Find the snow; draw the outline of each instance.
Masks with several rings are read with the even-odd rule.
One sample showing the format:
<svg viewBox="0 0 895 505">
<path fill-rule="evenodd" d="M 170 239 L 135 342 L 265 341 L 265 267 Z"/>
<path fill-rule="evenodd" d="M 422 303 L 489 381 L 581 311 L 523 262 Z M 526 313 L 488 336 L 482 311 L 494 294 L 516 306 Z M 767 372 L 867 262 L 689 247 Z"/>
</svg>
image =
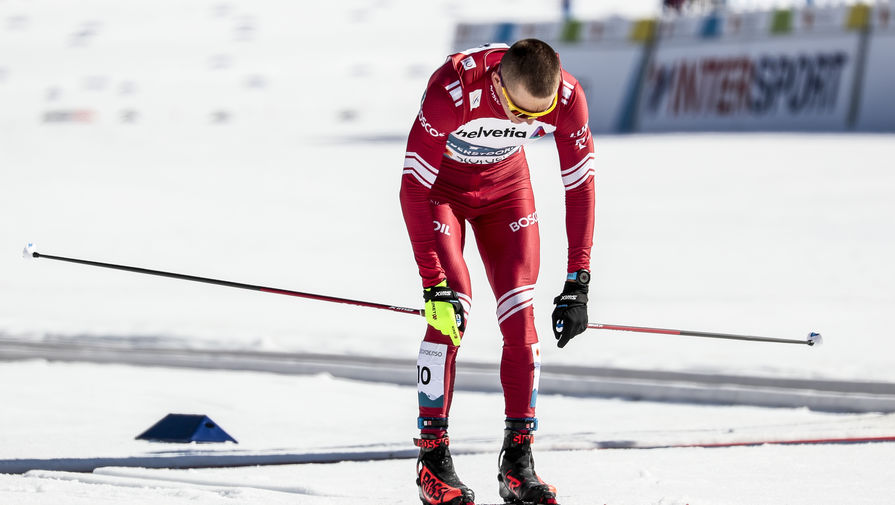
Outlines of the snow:
<svg viewBox="0 0 895 505">
<path fill-rule="evenodd" d="M 32 240 L 36 251 L 412 307 L 420 305 L 419 284 L 396 198 L 404 140 L 428 74 L 443 59 L 458 20 L 557 17 L 559 8 L 549 2 L 383 1 L 285 5 L 280 2 L 130 2 L 127 10 L 111 0 L 72 3 L 8 0 L 0 6 L 0 177 L 0 337 L 37 341 L 122 342 L 138 347 L 299 351 L 414 358 L 424 324 L 418 317 L 53 262 L 22 260 L 20 252 Z M 820 348 L 591 331 L 558 351 L 545 325 L 565 269 L 562 192 L 551 140 L 528 149 L 540 219 L 543 267 L 535 298 L 546 363 L 789 377 L 895 381 L 889 312 L 895 301 L 894 172 L 892 135 L 670 135 L 597 138 L 598 199 L 591 322 L 802 338 L 818 330 L 826 340 Z M 0 463 L 23 459 L 102 458 L 142 461 L 173 454 L 234 458 L 341 450 L 407 449 L 415 428 L 416 396 L 410 388 L 310 376 L 25 361 L 0 363 Z M 895 435 L 892 414 L 824 414 L 801 409 L 701 406 L 568 397 L 541 392 L 538 472 L 560 488 L 562 502 L 623 504 L 886 503 L 895 490 L 889 444 L 604 450 L 581 449 L 600 441 L 633 441 L 656 445 L 778 439 Z M 373 495 L 381 502 L 416 503 L 412 460 L 181 470 L 103 467 L 89 474 L 44 471 L 0 476 L 0 504 L 350 503 Z M 451 416 L 459 472 L 485 502 L 498 501 L 493 475 L 502 416 L 500 395 L 458 391 Z M 169 412 L 208 414 L 241 443 L 211 447 L 149 444 L 132 438 Z M 475 247 L 466 252 L 476 293 L 460 360 L 497 363 L 500 350 L 493 304 Z M 657 2 L 576 2 L 594 16 L 650 14 Z M 46 111 L 93 110 L 92 123 L 45 124 Z"/>
<path fill-rule="evenodd" d="M 409 449 L 414 426 L 415 396 L 412 388 L 332 379 L 327 376 L 287 376 L 263 373 L 221 372 L 31 361 L 0 365 L 0 383 L 20 385 L 0 390 L 0 441 L 4 450 L 0 465 L 16 459 L 119 458 L 130 465 L 100 468 L 92 473 L 35 470 L 22 475 L 0 475 L 0 502 L 21 504 L 82 503 L 176 504 L 183 503 L 282 503 L 345 504 L 372 497 L 375 503 L 417 504 L 412 458 L 386 461 L 178 470 L 140 468 L 157 459 L 214 455 L 220 463 L 262 455 L 373 451 L 378 448 Z M 695 448 L 594 450 L 594 442 L 640 441 L 655 445 L 769 439 L 879 436 L 893 433 L 895 414 L 830 414 L 798 409 L 699 406 L 543 395 L 539 401 L 541 429 L 536 443 L 538 471 L 560 489 L 564 504 L 805 503 L 885 503 L 890 498 L 895 474 L 890 464 L 891 448 L 888 444 L 771 446 L 706 449 Z M 494 471 L 500 439 L 502 397 L 496 394 L 457 392 L 452 413 L 452 435 L 460 477 L 476 490 L 482 503 L 498 502 Z M 169 412 L 207 414 L 240 444 L 163 444 L 134 440 L 135 436 Z"/>
</svg>

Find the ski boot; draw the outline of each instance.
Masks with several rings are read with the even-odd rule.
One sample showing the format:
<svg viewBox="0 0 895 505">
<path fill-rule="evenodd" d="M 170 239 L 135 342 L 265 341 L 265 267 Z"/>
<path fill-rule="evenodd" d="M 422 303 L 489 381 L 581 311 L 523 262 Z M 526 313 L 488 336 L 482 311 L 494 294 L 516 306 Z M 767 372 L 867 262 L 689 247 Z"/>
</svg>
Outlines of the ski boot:
<svg viewBox="0 0 895 505">
<path fill-rule="evenodd" d="M 419 497 L 424 505 L 474 505 L 474 494 L 472 490 L 461 482 L 455 472 L 449 448 L 449 439 L 446 434 L 440 437 L 436 435 L 422 434 L 420 439 L 414 439 L 414 444 L 420 448 L 420 452 L 417 463 L 417 483 L 419 491 Z"/>
<path fill-rule="evenodd" d="M 555 488 L 541 480 L 535 472 L 534 462 L 531 450 L 531 444 L 534 438 L 533 432 L 537 426 L 537 419 L 507 419 L 503 444 L 499 457 L 499 493 L 506 503 L 517 505 L 542 504 L 558 505 Z"/>
</svg>

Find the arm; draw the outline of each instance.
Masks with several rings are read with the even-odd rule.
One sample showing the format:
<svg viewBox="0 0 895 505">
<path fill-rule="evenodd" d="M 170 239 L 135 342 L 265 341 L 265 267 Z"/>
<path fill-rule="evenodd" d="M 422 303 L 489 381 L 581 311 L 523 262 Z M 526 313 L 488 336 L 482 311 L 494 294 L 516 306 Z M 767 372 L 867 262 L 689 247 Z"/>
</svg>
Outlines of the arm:
<svg viewBox="0 0 895 505">
<path fill-rule="evenodd" d="M 450 78 L 449 67 L 442 67 L 431 79 L 417 116 L 409 134 L 403 169 L 400 197 L 404 219 L 407 227 L 414 255 L 424 287 L 432 287 L 446 278 L 435 248 L 435 233 L 433 229 L 433 215 L 428 195 L 437 178 L 449 133 L 458 127 L 462 110 L 458 108 L 441 83 L 440 75 Z"/>
<path fill-rule="evenodd" d="M 587 303 L 588 284 L 590 279 L 590 256 L 593 240 L 594 214 L 594 164 L 593 141 L 589 131 L 586 100 L 583 92 L 577 82 L 572 85 L 564 81 L 560 91 L 566 108 L 554 134 L 560 160 L 562 178 L 566 194 L 566 228 L 569 247 L 568 251 L 567 278 L 561 294 L 554 299 L 555 308 L 552 314 L 553 330 L 558 345 L 561 349 L 575 336 L 585 330 L 588 324 Z"/>
<path fill-rule="evenodd" d="M 568 99 L 568 104 L 554 134 L 560 161 L 562 179 L 565 190 L 566 228 L 568 243 L 568 259 L 567 272 L 572 273 L 582 269 L 590 270 L 590 254 L 593 242 L 595 197 L 594 182 L 594 147 L 588 124 L 588 118 L 586 98 L 579 84 L 575 83 Z M 568 89 L 565 82 L 561 88 L 561 93 Z"/>
</svg>

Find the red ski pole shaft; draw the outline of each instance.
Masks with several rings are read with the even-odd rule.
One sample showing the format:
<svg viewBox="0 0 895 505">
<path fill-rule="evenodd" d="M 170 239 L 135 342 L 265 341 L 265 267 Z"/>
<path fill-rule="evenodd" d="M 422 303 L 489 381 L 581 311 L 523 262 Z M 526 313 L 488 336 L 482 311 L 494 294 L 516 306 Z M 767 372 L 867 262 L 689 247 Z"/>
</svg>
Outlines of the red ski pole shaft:
<svg viewBox="0 0 895 505">
<path fill-rule="evenodd" d="M 410 308 L 365 301 L 337 297 L 263 286 L 177 273 L 109 263 L 44 254 L 33 251 L 29 251 L 32 258 L 41 258 L 97 267 L 105 268 L 190 281 L 263 292 L 317 300 L 321 301 L 339 303 L 418 315 L 423 316 L 424 312 L 420 309 Z"/>
<path fill-rule="evenodd" d="M 822 342 L 821 337 L 819 333 L 811 332 L 806 340 L 784 339 L 759 336 L 740 335 L 723 333 L 657 328 L 592 323 L 588 325 L 588 329 L 598 329 L 622 331 L 688 336 L 723 339 L 775 343 L 800 344 L 812 346 Z"/>
</svg>

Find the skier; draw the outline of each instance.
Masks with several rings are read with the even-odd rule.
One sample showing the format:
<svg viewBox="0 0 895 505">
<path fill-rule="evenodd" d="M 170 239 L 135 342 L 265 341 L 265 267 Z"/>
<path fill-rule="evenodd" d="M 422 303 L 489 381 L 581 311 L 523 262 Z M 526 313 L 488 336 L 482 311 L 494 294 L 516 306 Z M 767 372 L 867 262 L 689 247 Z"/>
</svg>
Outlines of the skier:
<svg viewBox="0 0 895 505">
<path fill-rule="evenodd" d="M 449 451 L 448 418 L 453 392 L 456 356 L 471 308 L 470 276 L 462 255 L 469 222 L 497 303 L 497 318 L 503 338 L 500 375 L 504 393 L 506 418 L 503 444 L 499 457 L 499 494 L 508 503 L 556 504 L 556 490 L 537 476 L 530 448 L 537 425 L 535 413 L 540 366 L 540 351 L 532 307 L 534 288 L 539 270 L 539 243 L 538 220 L 523 145 L 553 132 L 564 186 L 568 248 L 567 277 L 552 314 L 554 335 L 560 348 L 587 327 L 587 298 L 594 215 L 594 156 L 584 92 L 574 77 L 561 68 L 558 55 L 547 43 L 529 38 L 511 45 L 491 44 L 451 55 L 430 79 L 408 139 L 400 193 L 401 207 L 422 281 L 428 326 L 418 356 L 419 438 L 414 440 L 420 450 L 417 467 L 419 494 L 424 504 L 472 505 L 475 493 L 457 477 Z"/>
</svg>

